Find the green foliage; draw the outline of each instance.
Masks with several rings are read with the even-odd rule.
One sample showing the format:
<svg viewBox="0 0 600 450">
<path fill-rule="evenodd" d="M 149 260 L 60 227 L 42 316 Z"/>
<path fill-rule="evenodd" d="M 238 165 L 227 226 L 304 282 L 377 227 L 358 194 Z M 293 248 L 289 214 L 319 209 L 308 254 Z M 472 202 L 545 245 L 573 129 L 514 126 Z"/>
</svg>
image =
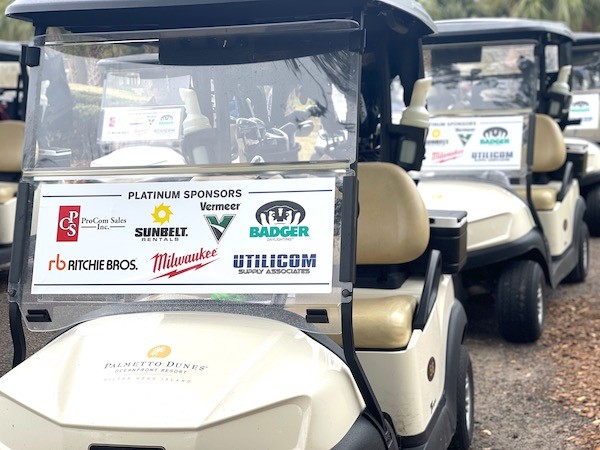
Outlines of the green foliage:
<svg viewBox="0 0 600 450">
<path fill-rule="evenodd" d="M 442 19 L 476 17 L 505 17 L 503 16 L 564 21 L 575 31 L 600 31 L 600 0 L 421 0 L 423 5 L 435 20 Z"/>
<path fill-rule="evenodd" d="M 28 22 L 7 18 L 4 14 L 5 9 L 13 0 L 0 0 L 0 40 L 23 41 L 28 41 L 33 35 L 33 26 Z"/>
</svg>

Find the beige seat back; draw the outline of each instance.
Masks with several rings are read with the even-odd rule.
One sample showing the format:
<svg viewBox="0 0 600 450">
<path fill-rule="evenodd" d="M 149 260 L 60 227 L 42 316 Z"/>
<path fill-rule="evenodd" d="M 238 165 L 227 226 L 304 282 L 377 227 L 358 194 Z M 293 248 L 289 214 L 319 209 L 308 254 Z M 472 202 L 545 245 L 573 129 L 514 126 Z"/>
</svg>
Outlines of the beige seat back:
<svg viewBox="0 0 600 450">
<path fill-rule="evenodd" d="M 565 163 L 567 154 L 566 146 L 562 132 L 556 121 L 549 116 L 544 114 L 536 114 L 533 163 L 532 168 L 533 172 L 551 172 L 557 170 Z"/>
<path fill-rule="evenodd" d="M 429 218 L 423 202 L 414 182 L 403 169 L 391 163 L 370 162 L 358 164 L 359 196 L 359 207 L 357 249 L 357 264 L 401 264 L 415 260 L 426 250 L 429 240 Z"/>
<path fill-rule="evenodd" d="M 20 172 L 22 164 L 23 147 L 25 127 L 25 123 L 21 121 L 9 120 L 0 121 L 0 172 Z"/>
</svg>

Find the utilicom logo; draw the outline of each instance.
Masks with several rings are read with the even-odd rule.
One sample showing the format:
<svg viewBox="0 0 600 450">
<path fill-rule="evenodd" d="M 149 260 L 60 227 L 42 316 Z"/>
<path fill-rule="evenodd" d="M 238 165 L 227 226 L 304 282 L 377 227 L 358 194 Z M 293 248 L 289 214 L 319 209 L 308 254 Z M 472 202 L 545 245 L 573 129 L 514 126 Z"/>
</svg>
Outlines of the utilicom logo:
<svg viewBox="0 0 600 450">
<path fill-rule="evenodd" d="M 162 241 L 178 241 L 180 237 L 188 237 L 187 227 L 163 227 L 163 225 L 169 222 L 173 213 L 169 205 L 162 203 L 160 205 L 156 206 L 151 214 L 154 223 L 158 223 L 161 227 L 143 227 L 135 228 L 135 232 L 134 236 L 139 238 L 143 241 L 153 242 Z"/>
<path fill-rule="evenodd" d="M 78 240 L 80 221 L 80 206 L 60 206 L 59 210 L 57 232 L 57 242 L 75 242 Z"/>
<path fill-rule="evenodd" d="M 250 238 L 271 238 L 284 239 L 288 240 L 295 237 L 309 237 L 309 227 L 299 225 L 305 219 L 306 213 L 304 208 L 297 203 L 291 201 L 279 200 L 263 204 L 256 212 L 255 218 L 262 227 L 250 227 Z"/>
<path fill-rule="evenodd" d="M 508 137 L 508 132 L 505 128 L 499 127 L 492 127 L 485 130 L 483 134 L 483 138 L 480 140 L 480 144 L 495 145 L 508 144 L 510 141 Z"/>
</svg>

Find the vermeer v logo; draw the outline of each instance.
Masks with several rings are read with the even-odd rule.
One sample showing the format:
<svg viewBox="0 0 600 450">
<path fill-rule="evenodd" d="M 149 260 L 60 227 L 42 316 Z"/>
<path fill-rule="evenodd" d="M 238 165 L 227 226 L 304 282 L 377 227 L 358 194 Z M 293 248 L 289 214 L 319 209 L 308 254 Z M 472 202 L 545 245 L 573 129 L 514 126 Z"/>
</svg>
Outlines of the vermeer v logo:
<svg viewBox="0 0 600 450">
<path fill-rule="evenodd" d="M 205 218 L 212 232 L 215 239 L 219 243 L 235 216 L 236 215 L 223 215 L 220 219 L 215 215 L 204 215 Z"/>
</svg>

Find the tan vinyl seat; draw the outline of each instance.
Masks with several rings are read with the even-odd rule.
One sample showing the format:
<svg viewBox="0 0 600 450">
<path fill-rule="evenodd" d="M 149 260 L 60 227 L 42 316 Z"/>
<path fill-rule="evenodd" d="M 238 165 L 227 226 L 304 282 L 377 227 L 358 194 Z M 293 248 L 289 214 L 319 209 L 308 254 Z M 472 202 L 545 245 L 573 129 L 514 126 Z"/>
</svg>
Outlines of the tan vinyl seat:
<svg viewBox="0 0 600 450">
<path fill-rule="evenodd" d="M 542 114 L 536 114 L 534 153 L 532 168 L 533 173 L 538 173 L 551 172 L 559 169 L 565 163 L 567 154 L 564 138 L 559 126 L 550 116 Z M 541 211 L 552 210 L 556 204 L 558 191 L 557 187 L 552 185 L 532 185 L 532 200 L 535 208 Z M 526 201 L 526 190 L 524 186 L 515 187 L 515 192 Z"/>
<path fill-rule="evenodd" d="M 8 120 L 0 121 L 0 172 L 8 172 L 19 173 L 21 171 L 25 125 L 23 121 Z M 18 183 L 0 183 L 0 203 L 5 203 L 10 200 L 16 195 Z"/>
<path fill-rule="evenodd" d="M 357 250 L 357 264 L 402 264 L 415 260 L 424 253 L 429 241 L 429 218 L 425 207 L 414 182 L 402 168 L 388 163 L 371 162 L 358 164 L 359 196 L 359 208 Z M 418 302 L 417 296 L 399 294 L 403 290 L 369 289 L 354 288 L 353 318 L 355 347 L 373 349 L 393 349 L 406 347 L 411 337 L 413 316 Z M 341 335 L 331 337 L 341 344 Z"/>
<path fill-rule="evenodd" d="M 21 121 L 9 120 L 0 121 L 0 172 L 20 172 L 22 163 L 23 148 L 25 127 L 25 123 Z"/>
</svg>

